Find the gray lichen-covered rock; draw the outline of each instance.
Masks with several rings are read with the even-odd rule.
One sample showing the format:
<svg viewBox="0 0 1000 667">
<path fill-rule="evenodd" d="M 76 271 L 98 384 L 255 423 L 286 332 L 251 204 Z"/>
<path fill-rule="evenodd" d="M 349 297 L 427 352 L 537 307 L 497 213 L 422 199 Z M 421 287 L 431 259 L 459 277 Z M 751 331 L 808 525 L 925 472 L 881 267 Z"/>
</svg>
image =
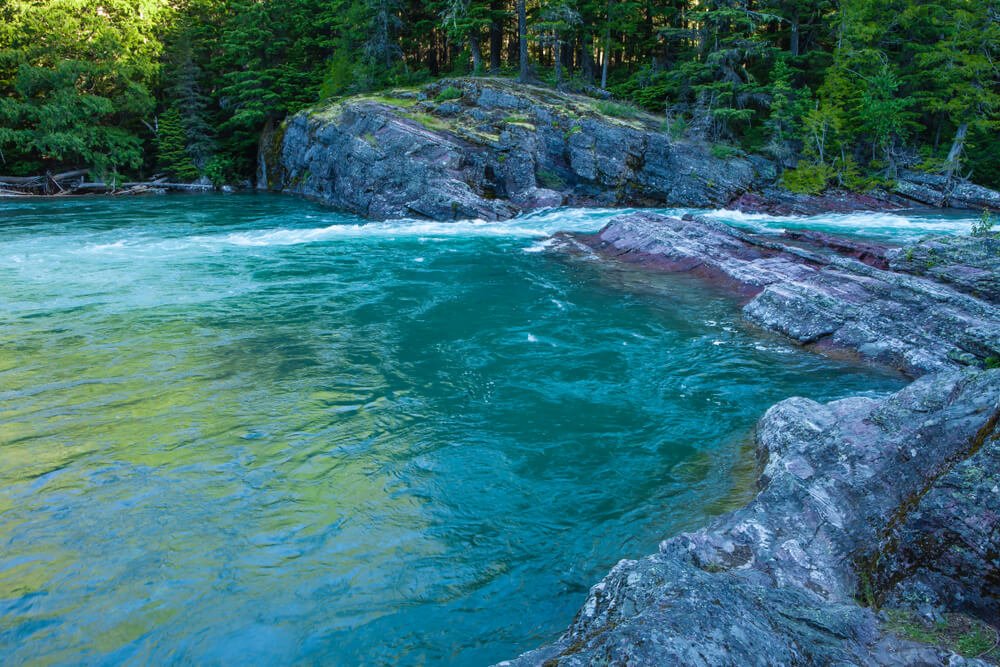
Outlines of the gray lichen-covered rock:
<svg viewBox="0 0 1000 667">
<path fill-rule="evenodd" d="M 646 212 L 621 216 L 596 235 L 576 238 L 602 254 L 668 271 L 690 271 L 734 287 L 748 299 L 743 313 L 750 322 L 805 344 L 856 351 L 863 356 L 915 376 L 954 367 L 955 363 L 980 364 L 991 358 L 1000 358 L 1000 315 L 991 288 L 1000 276 L 1000 263 L 990 260 L 993 250 L 971 250 L 984 239 L 944 242 L 936 246 L 942 265 L 950 267 L 949 276 L 967 276 L 953 286 L 935 280 L 934 274 L 912 275 L 898 259 L 912 254 L 905 248 L 896 258 L 898 271 L 880 269 L 887 255 L 878 250 L 801 234 L 791 241 L 742 231 L 706 218 L 677 219 Z M 930 247 L 912 252 L 913 256 L 929 251 Z"/>
<path fill-rule="evenodd" d="M 435 132 L 375 101 L 361 101 L 312 113 L 302 113 L 293 117 L 278 131 L 264 138 L 259 180 L 270 187 L 310 197 L 371 218 L 425 217 L 440 220 L 479 218 L 491 220 L 509 218 L 518 209 L 505 201 L 493 199 L 469 185 L 484 180 L 487 153 L 454 136 Z"/>
<path fill-rule="evenodd" d="M 931 489 L 920 497 L 915 507 L 892 526 L 875 549 L 866 554 L 875 595 L 881 595 L 890 605 L 919 607 L 926 605 L 965 612 L 1000 623 L 1000 441 L 996 437 L 995 419 L 993 425 L 987 424 L 974 444 L 975 451 L 936 480 Z"/>
<path fill-rule="evenodd" d="M 945 175 L 910 171 L 906 171 L 901 174 L 894 188 L 896 193 L 908 199 L 927 206 L 982 210 L 1000 210 L 1000 193 L 978 185 L 960 180 L 949 181 Z"/>
<path fill-rule="evenodd" d="M 948 544 L 970 539 L 977 546 L 995 544 L 984 537 L 996 523 L 995 506 L 963 494 L 966 530 L 949 525 L 959 517 L 954 505 L 938 499 L 950 497 L 958 480 L 970 477 L 967 468 L 989 463 L 979 458 L 1000 435 L 1000 371 L 952 371 L 926 376 L 895 395 L 882 400 L 851 398 L 823 405 L 804 399 L 789 399 L 772 408 L 762 419 L 757 432 L 757 454 L 764 466 L 758 497 L 745 508 L 724 516 L 702 531 L 679 535 L 662 543 L 659 553 L 638 561 L 622 561 L 594 588 L 568 631 L 557 642 L 512 661 L 517 665 L 665 664 L 706 665 L 941 665 L 984 664 L 941 649 L 908 642 L 885 631 L 876 615 L 856 601 L 871 595 L 870 573 L 859 565 L 874 550 L 919 548 L 926 537 L 954 531 L 962 537 L 941 537 Z M 999 568 L 986 549 L 943 564 L 914 555 L 907 561 L 909 578 L 923 577 L 925 585 L 946 600 L 950 590 L 966 590 L 974 580 L 995 581 Z M 893 595 L 896 578 L 886 576 L 885 598 Z M 987 488 L 977 476 L 971 483 L 978 491 Z"/>
<path fill-rule="evenodd" d="M 501 79 L 469 78 L 441 81 L 418 90 L 348 98 L 303 111 L 262 135 L 257 186 L 301 195 L 372 218 L 418 217 L 445 220 L 460 218 L 505 219 L 523 211 L 566 204 L 577 206 L 722 206 L 781 215 L 897 208 L 915 205 L 1000 209 L 1000 193 L 938 175 L 905 172 L 893 192 L 854 193 L 833 191 L 816 196 L 794 194 L 779 187 L 776 165 L 759 155 L 719 160 L 703 142 L 672 138 L 664 127 L 664 120 L 623 105 Z"/>
<path fill-rule="evenodd" d="M 930 237 L 903 249 L 896 250 L 891 253 L 889 265 L 893 270 L 931 277 L 938 281 L 948 283 L 965 292 L 1000 305 L 1000 236 L 973 237 L 969 236 L 948 237 Z"/>
<path fill-rule="evenodd" d="M 797 194 L 776 186 L 765 181 L 759 187 L 759 191 L 744 194 L 731 202 L 728 208 L 749 213 L 760 213 L 779 216 L 802 215 L 816 215 L 828 213 L 844 213 L 858 211 L 892 210 L 912 206 L 913 202 L 883 191 L 876 191 L 869 193 L 861 193 L 833 190 L 817 195 Z"/>
<path fill-rule="evenodd" d="M 759 178 L 752 161 L 745 159 L 716 159 L 704 144 L 672 140 L 661 126 L 662 120 L 627 108 L 623 118 L 602 113 L 598 100 L 497 79 L 457 79 L 427 86 L 421 93 L 422 101 L 400 96 L 356 97 L 299 113 L 261 139 L 258 186 L 307 196 L 371 218 L 419 217 L 446 220 L 460 218 L 505 219 L 525 210 L 562 205 L 651 206 L 721 206 L 748 189 Z M 445 90 L 462 95 L 441 104 L 432 101 Z"/>
</svg>

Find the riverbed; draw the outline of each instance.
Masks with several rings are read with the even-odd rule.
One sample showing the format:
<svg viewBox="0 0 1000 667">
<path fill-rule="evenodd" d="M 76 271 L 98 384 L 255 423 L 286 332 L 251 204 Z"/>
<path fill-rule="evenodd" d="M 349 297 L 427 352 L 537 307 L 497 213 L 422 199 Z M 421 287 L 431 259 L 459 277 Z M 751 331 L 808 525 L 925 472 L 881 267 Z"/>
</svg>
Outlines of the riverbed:
<svg viewBox="0 0 1000 667">
<path fill-rule="evenodd" d="M 550 210 L 503 223 L 366 222 L 301 200 L 269 195 L 0 201 L 0 661 L 4 664 L 277 664 L 486 664 L 553 640 L 583 602 L 587 589 L 620 559 L 647 555 L 663 539 L 734 507 L 752 494 L 753 471 L 747 448 L 755 421 L 774 403 L 794 394 L 820 400 L 889 393 L 906 382 L 893 374 L 820 356 L 744 326 L 735 300 L 687 275 L 656 275 L 547 252 L 545 239 L 556 231 L 597 231 L 615 211 Z M 811 228 L 891 241 L 966 230 L 975 216 L 927 213 L 879 213 L 795 219 L 706 212 L 727 222 L 760 230 Z"/>
</svg>

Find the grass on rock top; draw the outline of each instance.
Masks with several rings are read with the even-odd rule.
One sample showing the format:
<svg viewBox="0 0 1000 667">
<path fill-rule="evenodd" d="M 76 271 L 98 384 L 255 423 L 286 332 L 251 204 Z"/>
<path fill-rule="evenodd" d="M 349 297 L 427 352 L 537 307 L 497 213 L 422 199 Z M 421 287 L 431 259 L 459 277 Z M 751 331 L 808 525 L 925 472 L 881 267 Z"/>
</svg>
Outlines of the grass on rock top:
<svg viewBox="0 0 1000 667">
<path fill-rule="evenodd" d="M 402 115 L 418 122 L 431 131 L 456 131 L 462 129 L 462 114 L 445 118 L 435 113 L 434 104 L 460 101 L 465 94 L 462 83 L 479 83 L 519 97 L 529 97 L 534 108 L 544 111 L 561 121 L 577 121 L 587 118 L 598 118 L 607 123 L 622 125 L 645 131 L 662 132 L 665 118 L 648 113 L 628 104 L 594 98 L 540 86 L 519 84 L 515 80 L 499 77 L 445 80 L 418 88 L 394 88 L 381 91 L 331 99 L 308 112 L 315 117 L 331 120 L 346 104 L 371 102 L 410 111 Z M 494 121 L 497 132 L 485 132 L 479 127 L 477 132 L 486 136 L 496 135 L 504 125 L 535 131 L 539 123 L 538 113 L 514 112 Z"/>
</svg>

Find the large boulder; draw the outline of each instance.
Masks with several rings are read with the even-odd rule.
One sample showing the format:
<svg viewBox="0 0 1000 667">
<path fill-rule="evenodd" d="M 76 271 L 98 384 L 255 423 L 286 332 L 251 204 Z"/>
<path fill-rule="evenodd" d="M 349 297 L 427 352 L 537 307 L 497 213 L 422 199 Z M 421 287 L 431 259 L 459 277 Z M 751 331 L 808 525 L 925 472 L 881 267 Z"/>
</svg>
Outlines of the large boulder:
<svg viewBox="0 0 1000 667">
<path fill-rule="evenodd" d="M 941 665 L 986 664 L 893 635 L 869 605 L 879 600 L 906 605 L 901 585 L 916 580 L 946 608 L 960 607 L 995 621 L 998 563 L 996 557 L 997 503 L 977 494 L 996 492 L 995 450 L 1000 433 L 1000 371 L 965 370 L 928 375 L 886 399 L 850 398 L 824 405 L 800 398 L 786 400 L 768 411 L 757 428 L 757 455 L 763 466 L 758 497 L 745 508 L 723 516 L 707 528 L 665 540 L 658 553 L 638 561 L 622 561 L 596 586 L 566 633 L 554 643 L 510 662 L 515 665 L 668 664 L 703 665 Z M 942 560 L 935 556 L 950 550 L 956 552 Z"/>
<path fill-rule="evenodd" d="M 746 159 L 717 159 L 704 144 L 673 140 L 663 129 L 661 119 L 618 105 L 602 106 L 598 100 L 538 87 L 516 85 L 500 79 L 459 79 L 432 84 L 420 91 L 350 98 L 296 114 L 261 139 L 258 186 L 303 195 L 370 218 L 416 217 L 443 220 L 462 218 L 505 219 L 525 210 L 562 205 L 647 206 L 720 206 L 749 189 L 758 177 L 754 162 Z"/>
</svg>

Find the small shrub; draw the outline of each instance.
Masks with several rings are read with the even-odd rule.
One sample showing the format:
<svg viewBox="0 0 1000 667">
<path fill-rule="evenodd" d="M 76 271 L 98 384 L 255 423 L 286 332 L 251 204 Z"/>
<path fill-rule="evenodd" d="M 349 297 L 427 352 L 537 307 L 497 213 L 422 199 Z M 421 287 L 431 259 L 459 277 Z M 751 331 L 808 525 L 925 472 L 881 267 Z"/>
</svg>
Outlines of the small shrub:
<svg viewBox="0 0 1000 667">
<path fill-rule="evenodd" d="M 639 109 L 631 105 L 616 102 L 608 100 L 598 100 L 593 103 L 594 110 L 603 115 L 625 119 L 629 119 L 637 117 L 639 113 Z"/>
<path fill-rule="evenodd" d="M 984 368 L 988 370 L 1000 369 L 1000 357 L 991 356 L 984 359 Z"/>
<path fill-rule="evenodd" d="M 785 187 L 792 192 L 799 194 L 814 195 L 823 192 L 826 188 L 828 182 L 833 174 L 831 169 L 827 164 L 801 163 L 796 169 L 785 171 L 782 177 L 782 181 Z"/>
<path fill-rule="evenodd" d="M 896 609 L 886 611 L 887 622 L 886 629 L 902 637 L 954 651 L 967 658 L 987 657 L 997 647 L 998 639 L 996 631 L 984 623 L 962 614 L 950 613 L 945 614 L 942 619 L 934 623 L 927 623 L 912 612 Z"/>
<path fill-rule="evenodd" d="M 551 189 L 557 189 L 562 188 L 565 184 L 564 180 L 555 172 L 543 169 L 538 171 L 537 176 L 537 180 L 543 187 Z"/>
<path fill-rule="evenodd" d="M 235 170 L 235 165 L 232 159 L 227 157 L 217 155 L 208 160 L 204 169 L 204 176 L 208 178 L 214 187 L 218 188 L 232 181 Z"/>
<path fill-rule="evenodd" d="M 440 91 L 440 92 L 435 99 L 436 102 L 443 102 L 462 98 L 463 94 L 461 90 L 454 86 L 449 86 Z"/>
<path fill-rule="evenodd" d="M 993 227 L 995 223 L 990 211 L 985 209 L 977 222 L 973 223 L 971 230 L 971 235 L 978 237 L 985 237 L 991 235 Z"/>
<path fill-rule="evenodd" d="M 582 132 L 582 127 L 578 125 L 572 125 L 568 130 L 564 132 L 564 140 L 569 141 L 573 135 L 577 134 Z"/>
<path fill-rule="evenodd" d="M 731 159 L 743 155 L 743 152 L 739 149 L 733 146 L 726 144 L 718 143 L 711 146 L 710 153 L 714 158 L 722 160 Z"/>
<path fill-rule="evenodd" d="M 664 120 L 661 129 L 671 137 L 669 138 L 677 140 L 681 138 L 685 135 L 687 128 L 687 120 L 682 116 L 678 116 L 671 120 Z"/>
<path fill-rule="evenodd" d="M 995 632 L 988 631 L 983 627 L 977 627 L 959 637 L 955 642 L 955 647 L 960 655 L 975 658 L 984 655 L 997 645 L 997 640 Z"/>
</svg>

